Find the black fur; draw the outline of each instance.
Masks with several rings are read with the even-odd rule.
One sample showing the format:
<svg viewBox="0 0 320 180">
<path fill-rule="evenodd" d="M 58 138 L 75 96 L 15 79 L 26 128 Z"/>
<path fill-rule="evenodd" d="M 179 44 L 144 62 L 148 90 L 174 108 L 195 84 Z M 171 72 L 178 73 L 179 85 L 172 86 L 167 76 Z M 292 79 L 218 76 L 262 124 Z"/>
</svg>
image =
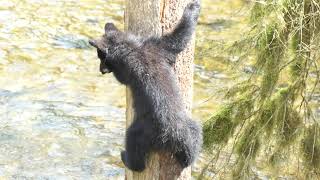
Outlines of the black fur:
<svg viewBox="0 0 320 180">
<path fill-rule="evenodd" d="M 177 79 L 172 66 L 175 62 L 177 55 L 185 49 L 191 38 L 196 26 L 200 8 L 199 2 L 194 2 L 189 4 L 185 9 L 182 19 L 173 32 L 166 35 L 160 38 L 154 38 L 142 39 L 130 34 L 124 33 L 118 30 L 113 24 L 109 23 L 105 24 L 105 34 L 98 40 L 90 40 L 90 44 L 97 48 L 98 56 L 101 61 L 100 68 L 101 73 L 113 72 L 114 75 L 119 82 L 126 85 L 131 89 L 133 97 L 134 115 L 134 121 L 131 126 L 127 129 L 126 136 L 126 150 L 121 153 L 122 162 L 130 169 L 136 171 L 144 171 L 146 159 L 150 151 L 165 151 L 173 154 L 182 167 L 186 167 L 192 164 L 198 155 L 202 144 L 202 131 L 200 125 L 191 119 L 187 114 L 182 102 L 182 98 L 177 85 Z"/>
</svg>

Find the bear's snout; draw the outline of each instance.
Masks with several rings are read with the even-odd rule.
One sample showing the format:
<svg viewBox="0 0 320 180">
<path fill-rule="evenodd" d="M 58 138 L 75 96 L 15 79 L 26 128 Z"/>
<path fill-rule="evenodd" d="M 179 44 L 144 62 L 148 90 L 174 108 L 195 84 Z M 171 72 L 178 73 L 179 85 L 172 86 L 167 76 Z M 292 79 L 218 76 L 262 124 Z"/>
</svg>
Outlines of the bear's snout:
<svg viewBox="0 0 320 180">
<path fill-rule="evenodd" d="M 92 39 L 91 39 L 88 41 L 90 45 L 96 48 L 98 48 L 96 41 Z"/>
<path fill-rule="evenodd" d="M 101 68 L 100 71 L 102 74 L 111 73 L 112 71 L 107 68 Z"/>
</svg>

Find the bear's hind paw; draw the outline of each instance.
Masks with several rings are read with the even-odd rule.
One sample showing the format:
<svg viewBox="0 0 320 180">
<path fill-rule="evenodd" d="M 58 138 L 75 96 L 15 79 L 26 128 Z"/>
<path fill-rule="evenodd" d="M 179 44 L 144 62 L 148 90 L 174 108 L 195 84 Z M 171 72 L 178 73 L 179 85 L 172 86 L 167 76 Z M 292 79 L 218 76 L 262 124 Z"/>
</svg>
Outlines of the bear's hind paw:
<svg viewBox="0 0 320 180">
<path fill-rule="evenodd" d="M 121 159 L 125 166 L 129 169 L 133 171 L 142 172 L 145 168 L 145 164 L 141 162 L 130 163 L 129 159 L 128 161 L 128 156 L 126 151 L 122 151 L 121 154 Z"/>
</svg>

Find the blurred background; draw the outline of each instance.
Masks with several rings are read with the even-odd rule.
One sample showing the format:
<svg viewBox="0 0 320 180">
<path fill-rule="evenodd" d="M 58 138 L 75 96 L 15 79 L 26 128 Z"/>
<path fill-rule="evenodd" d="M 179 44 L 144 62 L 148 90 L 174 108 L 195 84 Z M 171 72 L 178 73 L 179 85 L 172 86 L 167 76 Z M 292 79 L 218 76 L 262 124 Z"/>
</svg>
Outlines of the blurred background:
<svg viewBox="0 0 320 180">
<path fill-rule="evenodd" d="M 125 88 L 119 85 L 111 74 L 102 76 L 99 71 L 99 61 L 96 55 L 96 50 L 90 47 L 87 42 L 89 38 L 101 36 L 105 22 L 113 22 L 123 30 L 124 0 L 0 0 L 0 179 L 124 179 L 124 167 L 120 159 L 120 152 L 123 147 L 125 128 Z M 202 9 L 196 35 L 196 44 L 193 111 L 193 117 L 203 122 L 210 118 L 225 101 L 223 96 L 227 90 L 237 83 L 250 77 L 254 70 L 251 56 L 246 56 L 246 60 L 239 65 L 239 61 L 243 58 L 240 53 L 233 53 L 231 46 L 243 37 L 243 33 L 250 30 L 249 19 L 249 14 L 252 4 L 243 0 L 202 0 Z M 221 170 L 207 167 L 208 160 L 213 158 L 211 153 L 203 153 L 193 168 L 194 179 L 206 168 L 205 176 L 209 179 L 214 179 Z M 249 177 L 260 179 L 269 179 L 270 171 L 254 168 L 254 175 Z M 222 154 L 219 159 L 231 160 Z"/>
</svg>

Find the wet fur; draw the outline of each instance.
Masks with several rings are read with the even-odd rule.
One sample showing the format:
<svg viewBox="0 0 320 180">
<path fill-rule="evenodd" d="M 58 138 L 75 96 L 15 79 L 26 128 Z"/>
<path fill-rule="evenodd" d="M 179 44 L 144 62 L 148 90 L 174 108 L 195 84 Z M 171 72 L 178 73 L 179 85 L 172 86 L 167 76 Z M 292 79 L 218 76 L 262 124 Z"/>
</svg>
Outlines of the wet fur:
<svg viewBox="0 0 320 180">
<path fill-rule="evenodd" d="M 181 166 L 186 167 L 192 164 L 197 157 L 200 151 L 202 143 L 202 133 L 201 126 L 189 117 L 182 102 L 182 98 L 177 83 L 177 78 L 174 72 L 173 68 L 177 55 L 185 49 L 190 41 L 196 26 L 200 8 L 200 4 L 197 1 L 189 4 L 185 9 L 182 19 L 173 32 L 166 35 L 160 38 L 151 38 L 145 39 L 139 38 L 131 34 L 121 32 L 112 23 L 107 23 L 105 27 L 105 33 L 99 40 L 91 40 L 90 44 L 97 48 L 98 56 L 101 61 L 100 70 L 103 74 L 105 73 L 112 72 L 118 81 L 123 84 L 128 86 L 132 91 L 134 112 L 134 120 L 131 126 L 127 129 L 125 149 L 121 154 L 122 161 L 130 169 L 136 171 L 143 171 L 146 166 L 146 159 L 151 151 L 165 151 L 170 152 L 174 155 Z"/>
</svg>

